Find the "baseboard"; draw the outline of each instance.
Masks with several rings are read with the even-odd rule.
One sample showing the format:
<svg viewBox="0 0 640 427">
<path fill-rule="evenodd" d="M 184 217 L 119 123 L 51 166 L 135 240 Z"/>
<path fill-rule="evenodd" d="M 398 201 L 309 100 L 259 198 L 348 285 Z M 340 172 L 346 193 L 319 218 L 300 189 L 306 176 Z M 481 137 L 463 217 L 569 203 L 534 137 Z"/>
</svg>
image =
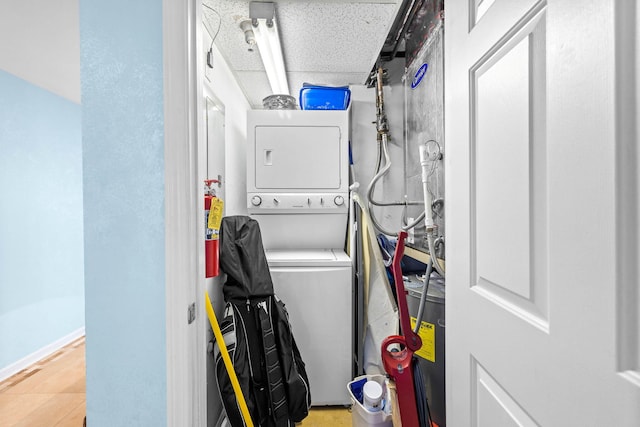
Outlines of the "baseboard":
<svg viewBox="0 0 640 427">
<path fill-rule="evenodd" d="M 57 351 L 66 345 L 85 335 L 85 326 L 75 331 L 38 350 L 31 354 L 17 361 L 6 367 L 0 369 L 0 383 L 6 379 L 27 368 L 42 359 Z"/>
</svg>

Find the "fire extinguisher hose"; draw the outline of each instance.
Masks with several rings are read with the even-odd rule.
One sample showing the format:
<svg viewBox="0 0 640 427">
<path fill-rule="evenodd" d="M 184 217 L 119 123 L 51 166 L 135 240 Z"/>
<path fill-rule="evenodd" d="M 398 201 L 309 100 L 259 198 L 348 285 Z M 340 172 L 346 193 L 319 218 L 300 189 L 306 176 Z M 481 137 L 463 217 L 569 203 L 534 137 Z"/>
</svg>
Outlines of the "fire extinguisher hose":
<svg viewBox="0 0 640 427">
<path fill-rule="evenodd" d="M 252 420 L 243 394 L 241 389 L 221 331 L 219 325 L 218 321 L 212 306 L 208 292 L 205 292 L 206 302 L 206 310 L 216 341 L 218 344 L 225 366 L 231 381 L 232 386 L 244 420 L 247 427 L 253 427 Z"/>
</svg>

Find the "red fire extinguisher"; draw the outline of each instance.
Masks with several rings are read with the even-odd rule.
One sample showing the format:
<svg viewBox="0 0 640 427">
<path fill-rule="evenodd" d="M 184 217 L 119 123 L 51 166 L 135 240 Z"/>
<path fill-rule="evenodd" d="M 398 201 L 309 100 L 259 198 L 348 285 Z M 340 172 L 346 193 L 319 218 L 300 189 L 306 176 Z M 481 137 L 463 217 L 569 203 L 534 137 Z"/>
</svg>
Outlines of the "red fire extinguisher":
<svg viewBox="0 0 640 427">
<path fill-rule="evenodd" d="M 219 259 L 218 255 L 219 251 L 219 231 L 222 215 L 224 205 L 222 200 L 215 196 L 215 192 L 212 187 L 213 182 L 219 184 L 220 180 L 205 180 L 204 197 L 205 219 L 205 278 L 216 277 L 219 273 Z"/>
</svg>

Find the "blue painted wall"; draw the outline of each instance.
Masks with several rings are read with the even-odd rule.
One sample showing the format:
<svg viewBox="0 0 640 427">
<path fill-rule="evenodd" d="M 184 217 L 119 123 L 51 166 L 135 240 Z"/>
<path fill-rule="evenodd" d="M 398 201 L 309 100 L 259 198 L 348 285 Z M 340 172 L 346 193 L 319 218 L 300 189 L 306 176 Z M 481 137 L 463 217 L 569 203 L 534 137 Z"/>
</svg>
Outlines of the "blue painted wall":
<svg viewBox="0 0 640 427">
<path fill-rule="evenodd" d="M 83 221 L 81 128 L 81 109 L 79 105 L 31 84 L 4 71 L 0 71 L 0 356 L 0 370 L 76 331 L 84 326 L 83 236 Z"/>
<path fill-rule="evenodd" d="M 93 427 L 110 426 L 163 426 L 167 423 L 165 277 L 164 218 L 164 148 L 162 22 L 162 0 L 111 0 L 80 0 L 80 35 L 84 187 L 87 398 L 87 423 Z"/>
</svg>

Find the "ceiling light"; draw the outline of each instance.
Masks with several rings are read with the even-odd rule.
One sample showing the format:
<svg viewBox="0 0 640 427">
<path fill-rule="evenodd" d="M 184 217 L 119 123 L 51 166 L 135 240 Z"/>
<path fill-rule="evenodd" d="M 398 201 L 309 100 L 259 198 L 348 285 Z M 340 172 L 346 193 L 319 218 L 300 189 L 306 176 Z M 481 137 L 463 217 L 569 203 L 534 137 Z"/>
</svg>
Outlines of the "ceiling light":
<svg viewBox="0 0 640 427">
<path fill-rule="evenodd" d="M 289 90 L 277 24 L 275 20 L 275 7 L 274 3 L 257 2 L 250 2 L 250 16 L 254 33 L 262 60 L 273 94 L 289 94 Z"/>
</svg>

